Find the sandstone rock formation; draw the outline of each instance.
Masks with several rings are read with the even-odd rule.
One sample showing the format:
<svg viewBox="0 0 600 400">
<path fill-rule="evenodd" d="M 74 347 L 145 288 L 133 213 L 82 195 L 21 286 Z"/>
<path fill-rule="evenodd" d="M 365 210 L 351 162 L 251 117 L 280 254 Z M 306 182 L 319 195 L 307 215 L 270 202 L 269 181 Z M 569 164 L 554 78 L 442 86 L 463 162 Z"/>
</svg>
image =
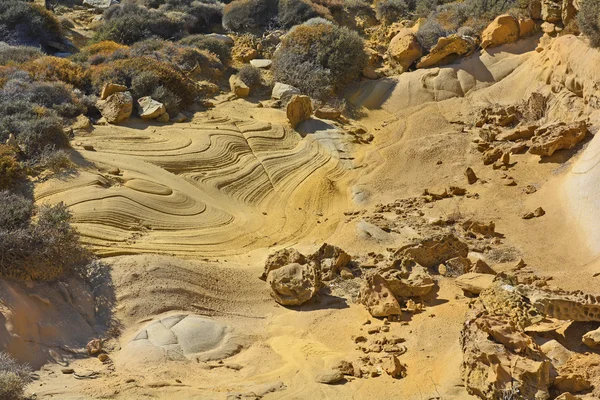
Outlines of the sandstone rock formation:
<svg viewBox="0 0 600 400">
<path fill-rule="evenodd" d="M 286 265 L 294 263 L 303 264 L 307 263 L 306 257 L 293 248 L 286 248 L 277 251 L 269 255 L 265 263 L 264 271 L 261 277 L 262 280 L 266 280 L 269 273 L 270 272 Z"/>
<path fill-rule="evenodd" d="M 317 266 L 320 272 L 320 276 L 321 280 L 326 281 L 333 279 L 341 269 L 347 267 L 351 261 L 351 257 L 344 251 L 338 247 L 325 243 L 315 252 L 315 253 L 308 257 L 310 261 L 314 262 Z"/>
<path fill-rule="evenodd" d="M 417 263 L 427 268 L 435 267 L 455 257 L 466 257 L 468 253 L 468 245 L 460 240 L 452 233 L 448 233 L 434 236 L 423 240 L 415 244 L 405 246 L 396 251 L 396 256 L 404 255 L 412 259 Z"/>
<path fill-rule="evenodd" d="M 386 280 L 378 274 L 373 274 L 373 275 L 366 277 L 361 287 L 359 299 L 360 303 L 364 305 L 372 316 L 377 317 L 385 317 L 401 315 L 402 313 L 401 308 L 392 291 L 387 287 Z"/>
<path fill-rule="evenodd" d="M 582 338 L 582 342 L 587 346 L 595 349 L 600 348 L 600 328 L 597 329 L 589 332 L 587 332 Z"/>
<path fill-rule="evenodd" d="M 395 261 L 391 268 L 384 268 L 379 270 L 381 276 L 385 281 L 386 285 L 395 296 L 402 298 L 419 297 L 427 295 L 433 290 L 436 285 L 431 276 L 425 268 L 410 260 L 404 259 Z"/>
<path fill-rule="evenodd" d="M 295 306 L 303 304 L 312 298 L 318 291 L 320 283 L 318 272 L 313 265 L 309 264 L 302 265 L 297 263 L 293 263 L 277 269 L 270 271 L 267 277 L 267 282 L 271 289 L 271 295 L 277 303 L 287 306 Z"/>
<path fill-rule="evenodd" d="M 139 116 L 144 120 L 150 120 L 155 119 L 161 116 L 166 113 L 166 107 L 161 103 L 152 99 L 150 96 L 146 96 L 138 99 Z"/>
<path fill-rule="evenodd" d="M 495 18 L 493 22 L 483 31 L 481 38 L 481 45 L 484 49 L 497 46 L 508 43 L 512 43 L 518 39 L 520 35 L 520 30 L 518 21 L 512 16 L 508 14 L 504 14 Z"/>
<path fill-rule="evenodd" d="M 524 285 L 519 285 L 515 287 L 515 291 L 529 300 L 533 307 L 541 313 L 550 317 L 562 320 L 583 321 L 596 321 L 600 322 L 600 298 L 580 292 L 551 291 Z"/>
<path fill-rule="evenodd" d="M 250 92 L 250 88 L 244 83 L 238 75 L 232 75 L 229 79 L 229 83 L 231 92 L 235 94 L 237 96 L 241 98 L 243 98 L 249 96 Z"/>
<path fill-rule="evenodd" d="M 458 277 L 455 281 L 455 284 L 464 291 L 475 295 L 479 295 L 483 290 L 490 288 L 495 278 L 495 275 L 477 273 L 470 272 Z"/>
<path fill-rule="evenodd" d="M 130 92 L 118 92 L 111 95 L 105 100 L 98 100 L 97 106 L 108 123 L 115 124 L 125 121 L 129 118 L 133 110 L 133 99 Z"/>
<path fill-rule="evenodd" d="M 271 67 L 272 63 L 272 61 L 268 59 L 252 59 L 254 60 L 250 60 L 250 65 L 252 65 L 254 67 L 264 69 L 268 69 Z"/>
<path fill-rule="evenodd" d="M 426 68 L 448 64 L 454 61 L 460 57 L 467 56 L 475 50 L 475 44 L 472 39 L 455 34 L 445 37 L 441 37 L 436 44 L 427 55 L 421 58 L 417 65 L 417 68 Z"/>
<path fill-rule="evenodd" d="M 588 133 L 587 123 L 584 121 L 569 123 L 558 123 L 545 126 L 537 129 L 529 144 L 529 153 L 543 156 L 552 156 L 557 150 L 564 149 L 570 149 L 582 141 Z"/>
<path fill-rule="evenodd" d="M 309 119 L 312 113 L 312 105 L 310 97 L 302 95 L 293 95 L 287 105 L 287 117 L 293 129 L 300 123 Z"/>
<path fill-rule="evenodd" d="M 127 91 L 127 87 L 123 85 L 111 83 L 106 83 L 103 87 L 101 91 L 100 98 L 100 100 L 105 100 L 111 95 L 118 92 L 123 92 Z"/>
<path fill-rule="evenodd" d="M 298 95 L 301 94 L 301 91 L 295 87 L 290 85 L 279 82 L 276 82 L 272 90 L 271 98 L 275 100 L 284 100 L 290 98 L 294 95 Z"/>
<path fill-rule="evenodd" d="M 391 64 L 397 67 L 402 72 L 407 71 L 410 66 L 423 55 L 423 50 L 421 46 L 418 42 L 412 30 L 405 28 L 392 39 L 388 47 L 388 54 Z"/>
</svg>

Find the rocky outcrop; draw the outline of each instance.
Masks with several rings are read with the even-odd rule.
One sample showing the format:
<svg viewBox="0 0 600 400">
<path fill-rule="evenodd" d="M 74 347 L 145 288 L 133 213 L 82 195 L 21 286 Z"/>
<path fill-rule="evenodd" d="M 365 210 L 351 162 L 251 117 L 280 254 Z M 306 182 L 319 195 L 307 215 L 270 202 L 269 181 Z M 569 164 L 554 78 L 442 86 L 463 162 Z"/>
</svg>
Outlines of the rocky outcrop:
<svg viewBox="0 0 600 400">
<path fill-rule="evenodd" d="M 476 295 L 479 295 L 482 291 L 487 289 L 491 287 L 496 276 L 488 274 L 474 273 L 470 272 L 456 278 L 455 282 L 456 286 L 457 286 L 465 292 Z"/>
<path fill-rule="evenodd" d="M 302 95 L 294 95 L 290 100 L 287 105 L 287 117 L 290 124 L 292 128 L 296 128 L 299 123 L 305 121 L 309 119 L 312 113 L 312 105 L 310 97 Z"/>
<path fill-rule="evenodd" d="M 481 45 L 484 49 L 514 42 L 519 38 L 520 34 L 519 22 L 512 16 L 508 14 L 497 16 L 495 19 L 483 32 L 481 38 Z"/>
<path fill-rule="evenodd" d="M 401 256 L 405 256 L 412 259 L 417 263 L 427 268 L 435 267 L 455 257 L 466 257 L 468 254 L 468 245 L 451 233 L 434 236 L 423 240 L 417 243 L 405 246 L 399 249 L 395 254 L 397 257 Z"/>
<path fill-rule="evenodd" d="M 341 269 L 346 268 L 349 264 L 352 258 L 346 252 L 338 247 L 325 243 L 314 253 L 308 259 L 316 264 L 320 272 L 320 278 L 324 281 L 332 280 L 337 275 Z"/>
<path fill-rule="evenodd" d="M 447 37 L 440 38 L 437 43 L 430 51 L 427 55 L 421 58 L 417 65 L 417 68 L 426 68 L 448 64 L 453 62 L 460 57 L 468 56 L 474 52 L 476 47 L 475 42 L 470 38 L 461 36 L 457 34 L 454 34 Z"/>
<path fill-rule="evenodd" d="M 391 64 L 402 72 L 407 71 L 410 66 L 423 55 L 423 50 L 412 30 L 406 28 L 392 38 L 387 51 Z"/>
<path fill-rule="evenodd" d="M 139 116 L 144 120 L 150 120 L 155 119 L 161 116 L 166 113 L 166 107 L 161 103 L 153 99 L 149 96 L 146 96 L 138 99 Z M 168 121 L 168 115 L 167 117 L 167 123 Z"/>
<path fill-rule="evenodd" d="M 108 123 L 115 124 L 125 121 L 129 118 L 133 110 L 133 99 L 130 92 L 118 92 L 111 95 L 105 100 L 99 100 L 96 107 L 100 110 L 102 115 Z"/>
<path fill-rule="evenodd" d="M 588 127 L 586 121 L 580 121 L 567 124 L 563 122 L 549 125 L 537 129 L 529 144 L 529 153 L 542 156 L 552 156 L 557 150 L 564 149 L 570 149 L 582 141 L 588 133 Z"/>
<path fill-rule="evenodd" d="M 250 88 L 244 83 L 238 75 L 232 75 L 229 79 L 230 89 L 232 93 L 241 98 L 243 98 L 249 96 L 250 92 Z"/>
<path fill-rule="evenodd" d="M 600 328 L 597 329 L 589 332 L 585 333 L 582 338 L 582 342 L 587 346 L 591 348 L 596 349 L 600 348 Z"/>
<path fill-rule="evenodd" d="M 600 297 L 593 296 L 582 292 L 575 292 L 553 291 L 536 288 L 526 285 L 519 285 L 514 288 L 518 294 L 528 299 L 531 305 L 540 313 L 556 319 L 578 321 L 582 322 L 589 321 L 595 321 L 600 322 Z"/>
<path fill-rule="evenodd" d="M 436 285 L 427 269 L 410 260 L 404 259 L 393 262 L 392 268 L 385 268 L 381 270 L 381 276 L 385 281 L 386 285 L 395 296 L 401 298 L 419 297 L 427 295 L 434 289 Z"/>
<path fill-rule="evenodd" d="M 359 302 L 364 305 L 373 317 L 387 317 L 401 315 L 402 313 L 400 305 L 387 285 L 385 280 L 380 274 L 373 274 L 365 279 L 360 289 Z"/>
<path fill-rule="evenodd" d="M 295 306 L 300 305 L 308 301 L 317 293 L 320 283 L 318 272 L 312 264 L 303 264 L 293 263 L 271 271 L 267 277 L 267 282 L 271 289 L 271 295 L 277 303 L 287 306 Z"/>
<path fill-rule="evenodd" d="M 294 263 L 303 264 L 307 263 L 306 257 L 293 248 L 286 248 L 277 251 L 269 255 L 265 263 L 264 271 L 260 278 L 263 280 L 266 280 L 269 273 L 270 272 L 286 265 Z"/>
</svg>

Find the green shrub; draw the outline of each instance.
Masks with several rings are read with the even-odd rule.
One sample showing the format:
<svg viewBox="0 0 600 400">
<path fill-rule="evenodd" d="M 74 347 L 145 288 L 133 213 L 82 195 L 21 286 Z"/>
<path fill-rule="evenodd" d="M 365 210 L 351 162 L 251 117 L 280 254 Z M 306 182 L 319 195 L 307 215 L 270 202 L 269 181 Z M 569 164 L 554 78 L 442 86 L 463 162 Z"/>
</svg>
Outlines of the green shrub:
<svg viewBox="0 0 600 400">
<path fill-rule="evenodd" d="M 260 33 L 271 25 L 278 12 L 278 0 L 236 0 L 225 6 L 223 13 L 223 27 L 229 31 L 238 32 L 249 32 Z"/>
<path fill-rule="evenodd" d="M 29 46 L 11 46 L 0 42 L 0 65 L 18 64 L 27 62 L 42 57 L 43 53 L 37 48 Z"/>
<path fill-rule="evenodd" d="M 2 351 L 0 354 L 0 398 L 4 400 L 19 400 L 23 398 L 25 387 L 31 380 L 31 369 L 26 365 L 20 365 L 6 352 Z"/>
<path fill-rule="evenodd" d="M 336 91 L 352 81 L 360 77 L 361 72 L 367 63 L 367 56 L 364 49 L 364 42 L 358 34 L 345 28 L 330 24 L 298 25 L 288 33 L 281 42 L 280 48 L 276 51 L 273 62 L 273 75 L 276 80 L 296 86 L 304 92 L 314 96 L 318 94 L 312 92 L 314 85 L 311 81 L 313 77 L 321 87 L 326 79 L 326 86 Z M 309 68 L 315 68 L 314 74 L 302 78 L 301 74 L 309 72 Z M 323 96 L 323 91 L 319 90 L 318 98 Z"/>
<path fill-rule="evenodd" d="M 407 17 L 409 12 L 409 7 L 405 0 L 379 0 L 376 4 L 376 15 L 377 19 L 387 24 L 395 22 Z"/>
<path fill-rule="evenodd" d="M 577 19 L 581 32 L 589 38 L 591 47 L 600 47 L 600 2 L 591 0 L 584 1 L 578 14 Z"/>
<path fill-rule="evenodd" d="M 249 87 L 256 87 L 262 85 L 262 75 L 260 69 L 249 65 L 245 65 L 239 70 L 238 75 L 243 82 Z"/>
<path fill-rule="evenodd" d="M 16 229 L 28 225 L 33 213 L 33 205 L 31 201 L 19 195 L 6 191 L 2 191 L 0 194 L 0 204 L 7 205 L 0 208 L 0 229 Z"/>
<path fill-rule="evenodd" d="M 425 50 L 429 50 L 438 43 L 439 38 L 448 36 L 450 32 L 446 31 L 434 18 L 429 18 L 420 27 L 418 31 L 415 35 L 419 43 Z"/>
<path fill-rule="evenodd" d="M 278 22 L 281 27 L 286 28 L 291 28 L 291 27 L 302 23 L 310 19 L 322 16 L 326 16 L 328 12 L 326 8 L 316 5 L 309 0 L 279 0 L 278 9 Z"/>
<path fill-rule="evenodd" d="M 223 4 L 215 0 L 147 0 L 143 3 L 149 8 L 158 9 L 163 12 L 178 12 L 185 15 L 186 24 L 188 32 L 193 34 L 200 33 L 207 33 L 211 31 L 211 26 L 222 24 Z"/>
<path fill-rule="evenodd" d="M 77 233 L 70 225 L 71 215 L 66 206 L 61 203 L 54 206 L 44 205 L 37 209 L 37 221 L 14 229 L 7 229 L 0 226 L 0 272 L 1 276 L 27 280 L 52 281 L 70 272 L 76 265 L 88 262 L 91 255 L 80 245 Z M 7 204 L 9 208 L 14 204 Z"/>
<path fill-rule="evenodd" d="M 0 0 L 0 36 L 4 42 L 13 45 L 19 45 L 40 46 L 48 51 L 52 49 L 51 43 L 54 42 L 62 43 L 63 41 L 61 25 L 57 19 L 49 12 L 42 7 L 32 3 L 22 0 Z"/>
<path fill-rule="evenodd" d="M 165 39 L 176 39 L 186 35 L 185 22 L 183 21 L 174 19 L 157 10 L 151 10 L 133 3 L 124 3 L 126 4 L 111 7 L 105 11 L 104 17 L 106 21 L 97 31 L 94 37 L 94 41 L 112 41 L 129 45 L 142 40 L 156 36 Z"/>
<path fill-rule="evenodd" d="M 215 54 L 223 65 L 229 65 L 232 57 L 231 52 L 231 47 L 222 40 L 212 37 L 204 35 L 191 35 L 184 38 L 179 41 L 180 44 L 194 47 L 200 50 L 205 50 Z"/>
</svg>

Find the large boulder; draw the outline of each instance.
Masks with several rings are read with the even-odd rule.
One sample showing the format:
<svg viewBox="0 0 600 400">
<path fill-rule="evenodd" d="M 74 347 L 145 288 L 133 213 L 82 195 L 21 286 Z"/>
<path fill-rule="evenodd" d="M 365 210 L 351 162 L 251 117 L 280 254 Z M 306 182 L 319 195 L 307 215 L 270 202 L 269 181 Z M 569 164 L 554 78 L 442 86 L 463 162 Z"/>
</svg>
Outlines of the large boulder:
<svg viewBox="0 0 600 400">
<path fill-rule="evenodd" d="M 250 92 L 250 88 L 246 85 L 238 75 L 232 75 L 229 79 L 230 88 L 232 93 L 241 98 L 243 98 L 249 96 Z"/>
<path fill-rule="evenodd" d="M 149 96 L 146 96 L 138 99 L 139 116 L 144 120 L 151 120 L 159 117 L 166 113 L 166 107 L 161 103 L 153 99 Z"/>
<path fill-rule="evenodd" d="M 495 19 L 483 32 L 481 38 L 481 45 L 484 49 L 501 45 L 503 44 L 515 42 L 519 37 L 519 22 L 512 16 L 508 14 L 497 16 Z"/>
<path fill-rule="evenodd" d="M 105 100 L 98 101 L 97 106 L 101 113 L 108 123 L 115 124 L 125 121 L 129 118 L 133 110 L 133 99 L 130 92 L 118 92 L 111 95 Z"/>
<path fill-rule="evenodd" d="M 388 48 L 388 54 L 390 62 L 395 66 L 402 70 L 402 72 L 406 71 L 417 59 L 421 58 L 423 54 L 423 50 L 421 46 L 418 42 L 415 35 L 410 29 L 406 28 L 392 38 Z"/>
<path fill-rule="evenodd" d="M 290 98 L 294 95 L 298 95 L 302 92 L 297 88 L 293 86 L 279 82 L 276 82 L 273 88 L 271 98 L 275 100 L 282 100 Z"/>
<path fill-rule="evenodd" d="M 295 128 L 301 122 L 305 121 L 309 119 L 312 113 L 312 106 L 310 97 L 303 95 L 294 95 L 290 100 L 287 106 L 287 117 L 292 127 Z"/>
<path fill-rule="evenodd" d="M 544 126 L 536 130 L 534 135 L 529 144 L 529 153 L 542 156 L 549 156 L 553 155 L 555 151 L 562 149 L 570 149 L 582 141 L 588 133 L 588 127 L 586 121 L 578 121 L 567 124 L 563 122 Z"/>
<path fill-rule="evenodd" d="M 377 273 L 366 278 L 361 287 L 359 299 L 360 303 L 364 305 L 373 317 L 387 317 L 395 315 L 401 315 L 402 313 L 400 305 L 389 288 L 386 284 L 386 280 Z"/>
<path fill-rule="evenodd" d="M 460 57 L 466 56 L 472 54 L 476 48 L 475 43 L 471 38 L 461 36 L 457 34 L 454 34 L 447 37 L 440 38 L 437 43 L 430 51 L 430 53 L 423 57 L 421 59 L 417 65 L 417 68 L 426 68 L 435 66 L 439 66 L 451 63 Z"/>
<path fill-rule="evenodd" d="M 303 264 L 293 263 L 271 271 L 267 277 L 267 282 L 271 289 L 271 295 L 277 303 L 287 306 L 294 306 L 303 304 L 312 298 L 317 292 L 319 288 L 319 279 L 318 274 L 314 266 L 310 264 Z"/>
</svg>

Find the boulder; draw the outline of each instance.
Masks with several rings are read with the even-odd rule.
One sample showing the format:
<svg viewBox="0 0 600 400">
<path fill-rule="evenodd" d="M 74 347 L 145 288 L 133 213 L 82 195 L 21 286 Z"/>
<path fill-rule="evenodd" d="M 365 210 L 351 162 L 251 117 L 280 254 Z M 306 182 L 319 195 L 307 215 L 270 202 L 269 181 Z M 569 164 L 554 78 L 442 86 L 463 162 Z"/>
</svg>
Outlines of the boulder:
<svg viewBox="0 0 600 400">
<path fill-rule="evenodd" d="M 541 0 L 541 18 L 545 21 L 551 23 L 557 23 L 562 22 L 562 0 Z"/>
<path fill-rule="evenodd" d="M 317 118 L 333 120 L 337 119 L 341 114 L 341 111 L 337 109 L 330 107 L 321 107 L 315 111 L 315 115 Z"/>
<path fill-rule="evenodd" d="M 341 382 L 344 378 L 344 374 L 338 369 L 328 370 L 322 371 L 316 375 L 315 380 L 317 383 L 328 384 L 335 384 Z"/>
<path fill-rule="evenodd" d="M 364 305 L 373 317 L 388 317 L 394 315 L 401 315 L 402 313 L 400 305 L 394 296 L 391 290 L 387 287 L 385 279 L 378 274 L 374 274 L 366 278 L 361 287 L 359 298 L 360 303 Z"/>
<path fill-rule="evenodd" d="M 294 263 L 303 264 L 307 263 L 306 257 L 293 248 L 286 248 L 277 251 L 273 253 L 268 256 L 266 261 L 263 273 L 259 279 L 266 280 L 269 273 L 270 272 L 286 265 Z"/>
<path fill-rule="evenodd" d="M 83 0 L 83 5 L 89 7 L 103 10 L 108 8 L 112 6 L 112 5 L 119 4 L 119 1 L 115 0 Z"/>
<path fill-rule="evenodd" d="M 268 69 L 271 67 L 272 63 L 272 61 L 268 59 L 252 59 L 254 60 L 250 60 L 250 65 L 252 65 L 254 67 L 264 69 Z"/>
<path fill-rule="evenodd" d="M 387 356 L 382 359 L 382 364 L 381 366 L 384 371 L 393 378 L 401 378 L 406 376 L 406 366 L 400 362 L 396 356 L 392 354 Z"/>
<path fill-rule="evenodd" d="M 216 39 L 223 42 L 228 45 L 233 46 L 234 44 L 234 40 L 230 37 L 226 35 L 222 34 L 215 33 L 211 33 L 205 36 L 215 39 Z"/>
<path fill-rule="evenodd" d="M 273 88 L 271 98 L 275 100 L 282 100 L 290 98 L 294 95 L 298 95 L 302 92 L 297 88 L 293 86 L 279 82 L 276 82 Z"/>
<path fill-rule="evenodd" d="M 467 56 L 473 53 L 476 47 L 475 42 L 470 38 L 461 36 L 457 34 L 454 34 L 447 37 L 440 38 L 435 46 L 431 49 L 429 54 L 421 58 L 417 65 L 417 68 L 426 68 L 448 64 L 453 62 L 460 57 Z"/>
<path fill-rule="evenodd" d="M 394 296 L 402 298 L 419 297 L 427 295 L 434 289 L 436 285 L 431 276 L 425 268 L 421 266 L 414 266 L 410 272 L 396 269 L 391 269 L 381 272 L 381 277 L 385 279 L 386 285 L 394 295 Z"/>
<path fill-rule="evenodd" d="M 91 123 L 88 117 L 87 117 L 83 115 L 79 115 L 71 126 L 72 130 L 89 130 L 91 127 Z"/>
<path fill-rule="evenodd" d="M 493 22 L 483 31 L 481 38 L 481 45 L 484 49 L 514 42 L 519 38 L 520 32 L 518 21 L 512 16 L 508 14 L 504 14 L 495 18 Z"/>
<path fill-rule="evenodd" d="M 570 374 L 560 375 L 555 378 L 554 384 L 553 386 L 561 392 L 565 392 L 576 393 L 586 391 L 592 388 L 592 384 L 590 380 L 580 374 L 574 373 L 568 373 Z"/>
<path fill-rule="evenodd" d="M 405 256 L 413 260 L 420 265 L 426 268 L 431 268 L 436 267 L 455 257 L 467 257 L 469 250 L 467 245 L 451 233 L 432 236 L 422 240 L 414 244 L 407 245 L 399 249 L 395 254 L 396 257 Z"/>
<path fill-rule="evenodd" d="M 533 19 L 529 18 L 524 18 L 526 19 L 519 19 L 518 24 L 519 22 L 519 37 L 523 38 L 532 35 L 535 29 L 535 22 Z"/>
<path fill-rule="evenodd" d="M 552 156 L 557 150 L 564 149 L 570 149 L 582 141 L 588 133 L 588 127 L 586 121 L 578 121 L 567 124 L 563 122 L 544 126 L 536 130 L 534 135 L 529 144 L 529 153 L 542 156 Z"/>
<path fill-rule="evenodd" d="M 314 262 L 318 267 L 320 271 L 320 278 L 325 281 L 332 280 L 339 271 L 343 268 L 346 268 L 349 264 L 352 258 L 345 251 L 338 247 L 325 243 L 317 251 L 309 257 L 310 261 Z"/>
<path fill-rule="evenodd" d="M 455 279 L 455 284 L 462 290 L 471 294 L 478 295 L 484 290 L 490 288 L 495 278 L 495 275 L 476 273 L 467 273 Z"/>
<path fill-rule="evenodd" d="M 241 98 L 247 97 L 250 93 L 250 89 L 242 80 L 238 75 L 232 75 L 229 79 L 230 88 L 232 93 Z"/>
<path fill-rule="evenodd" d="M 271 289 L 271 295 L 277 303 L 287 306 L 294 306 L 303 304 L 312 298 L 317 292 L 319 288 L 319 281 L 318 274 L 313 265 L 308 264 L 302 265 L 297 263 L 293 263 L 272 271 L 267 275 L 267 282 Z"/>
<path fill-rule="evenodd" d="M 407 71 L 410 66 L 423 55 L 423 50 L 421 46 L 418 42 L 413 32 L 410 29 L 406 28 L 393 37 L 388 47 L 388 53 L 389 59 L 392 64 L 403 72 Z"/>
<path fill-rule="evenodd" d="M 294 95 L 290 100 L 287 105 L 287 117 L 293 129 L 301 122 L 305 121 L 309 119 L 312 113 L 312 105 L 310 97 L 303 95 Z"/>
<path fill-rule="evenodd" d="M 129 118 L 133 110 L 133 99 L 130 92 L 118 92 L 111 95 L 105 100 L 98 101 L 97 106 L 105 120 L 109 123 L 114 124 L 122 122 Z"/>
<path fill-rule="evenodd" d="M 101 91 L 100 98 L 101 100 L 105 100 L 111 95 L 115 93 L 127 91 L 127 87 L 123 85 L 110 83 L 106 83 L 103 87 Z"/>
<path fill-rule="evenodd" d="M 600 348 L 600 328 L 597 329 L 589 332 L 585 333 L 582 338 L 582 342 L 587 346 L 591 348 L 597 349 Z"/>
<path fill-rule="evenodd" d="M 138 99 L 138 105 L 140 117 L 144 120 L 149 120 L 157 118 L 166 113 L 166 107 L 161 103 L 153 99 L 149 96 L 146 96 Z"/>
</svg>

